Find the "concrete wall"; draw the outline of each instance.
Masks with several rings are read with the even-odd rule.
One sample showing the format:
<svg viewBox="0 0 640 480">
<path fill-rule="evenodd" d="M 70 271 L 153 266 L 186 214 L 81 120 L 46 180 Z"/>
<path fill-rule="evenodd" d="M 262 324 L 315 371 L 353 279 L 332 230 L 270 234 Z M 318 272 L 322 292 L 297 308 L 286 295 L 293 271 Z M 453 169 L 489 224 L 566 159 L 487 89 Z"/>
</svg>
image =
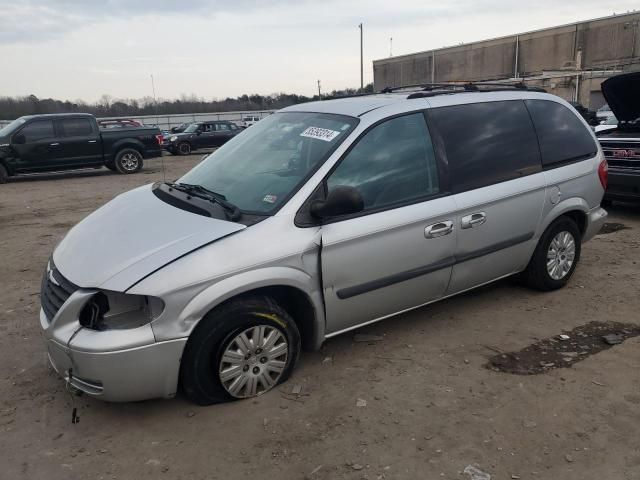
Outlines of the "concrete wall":
<svg viewBox="0 0 640 480">
<path fill-rule="evenodd" d="M 374 89 L 380 90 L 386 87 L 393 87 L 434 82 L 467 81 L 482 81 L 541 75 L 545 71 L 566 71 L 614 69 L 625 69 L 640 62 L 640 12 L 635 12 L 489 40 L 373 61 L 374 77 Z M 575 91 L 575 85 L 569 82 L 557 87 L 558 91 L 566 90 L 565 97 L 571 97 Z M 580 86 L 580 100 L 584 102 L 583 90 Z"/>
</svg>

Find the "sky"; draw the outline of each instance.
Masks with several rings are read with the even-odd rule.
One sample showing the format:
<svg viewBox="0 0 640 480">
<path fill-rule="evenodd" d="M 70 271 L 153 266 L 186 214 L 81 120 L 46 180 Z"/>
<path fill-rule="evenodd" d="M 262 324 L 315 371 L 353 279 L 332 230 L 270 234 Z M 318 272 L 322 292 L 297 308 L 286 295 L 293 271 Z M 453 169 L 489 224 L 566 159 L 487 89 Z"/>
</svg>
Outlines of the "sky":
<svg viewBox="0 0 640 480">
<path fill-rule="evenodd" d="M 41 98 L 95 101 L 105 94 L 115 98 L 140 98 L 152 95 L 152 74 L 157 97 L 169 99 L 192 94 L 206 99 L 232 97 L 247 93 L 269 94 L 281 92 L 314 95 L 320 79 L 322 92 L 360 85 L 360 22 L 364 24 L 364 84 L 373 82 L 372 60 L 377 59 L 506 35 L 630 11 L 640 7 L 640 2 L 625 0 L 532 0 L 528 2 L 499 0 L 442 0 L 435 2 L 420 0 L 181 0 L 0 0 L 0 96 L 19 96 L 33 94 Z"/>
</svg>

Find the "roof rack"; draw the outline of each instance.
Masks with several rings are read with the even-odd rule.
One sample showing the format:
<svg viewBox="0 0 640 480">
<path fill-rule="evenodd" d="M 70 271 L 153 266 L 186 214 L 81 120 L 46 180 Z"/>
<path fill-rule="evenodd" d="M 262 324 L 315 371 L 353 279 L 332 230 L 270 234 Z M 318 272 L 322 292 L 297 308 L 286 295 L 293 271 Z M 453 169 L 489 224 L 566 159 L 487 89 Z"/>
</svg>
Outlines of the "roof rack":
<svg viewBox="0 0 640 480">
<path fill-rule="evenodd" d="M 504 83 L 494 82 L 485 82 L 481 83 L 467 82 L 459 82 L 457 83 L 432 83 L 420 84 L 396 87 L 385 87 L 380 93 L 406 92 L 411 94 L 406 99 L 421 98 L 444 94 L 448 94 L 464 92 L 486 92 L 510 90 L 520 90 L 540 92 L 547 92 L 542 87 L 529 86 L 521 82 Z"/>
</svg>

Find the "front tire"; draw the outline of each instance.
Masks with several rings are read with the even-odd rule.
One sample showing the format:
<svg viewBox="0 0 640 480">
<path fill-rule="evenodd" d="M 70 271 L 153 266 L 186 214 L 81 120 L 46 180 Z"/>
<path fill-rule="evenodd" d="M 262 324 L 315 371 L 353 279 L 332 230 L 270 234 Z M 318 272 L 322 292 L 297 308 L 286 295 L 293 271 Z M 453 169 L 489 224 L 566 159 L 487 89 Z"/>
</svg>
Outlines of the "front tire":
<svg viewBox="0 0 640 480">
<path fill-rule="evenodd" d="M 9 176 L 7 170 L 4 166 L 5 165 L 0 164 L 0 184 L 3 184 L 8 182 L 8 178 Z"/>
<path fill-rule="evenodd" d="M 115 166 L 118 172 L 122 174 L 131 174 L 136 173 L 142 169 L 143 163 L 142 155 L 136 149 L 123 149 L 117 153 L 115 161 Z"/>
<path fill-rule="evenodd" d="M 183 391 L 189 400 L 200 405 L 206 405 L 261 395 L 283 382 L 289 377 L 297 361 L 301 347 L 300 333 L 292 317 L 270 297 L 259 296 L 233 300 L 210 312 L 198 324 L 189 339 L 182 358 L 180 378 Z"/>
<path fill-rule="evenodd" d="M 560 217 L 547 228 L 541 237 L 527 268 L 523 273 L 523 280 L 529 287 L 544 291 L 555 290 L 564 287 L 573 274 L 579 260 L 581 251 L 581 234 L 575 222 L 567 217 Z"/>
<path fill-rule="evenodd" d="M 187 142 L 182 142 L 177 145 L 177 151 L 179 155 L 190 155 L 192 150 L 192 149 L 191 145 Z"/>
</svg>

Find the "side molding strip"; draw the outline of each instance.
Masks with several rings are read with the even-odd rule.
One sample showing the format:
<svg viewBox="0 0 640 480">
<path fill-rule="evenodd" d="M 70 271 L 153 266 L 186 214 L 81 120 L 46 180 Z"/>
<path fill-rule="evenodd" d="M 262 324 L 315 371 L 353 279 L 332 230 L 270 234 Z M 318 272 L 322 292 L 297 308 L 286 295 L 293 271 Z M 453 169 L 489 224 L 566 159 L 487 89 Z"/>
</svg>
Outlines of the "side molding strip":
<svg viewBox="0 0 640 480">
<path fill-rule="evenodd" d="M 336 292 L 338 298 L 345 299 L 362 294 L 421 276 L 445 268 L 451 267 L 456 263 L 454 257 L 449 257 L 439 262 L 429 265 L 402 272 L 378 279 L 358 285 L 341 289 Z"/>
<path fill-rule="evenodd" d="M 336 294 L 339 299 L 346 299 L 372 291 L 383 288 L 424 275 L 468 261 L 526 242 L 534 237 L 534 231 L 526 234 L 504 241 L 455 257 L 450 257 L 438 262 L 384 277 L 365 283 L 337 290 Z"/>
</svg>

